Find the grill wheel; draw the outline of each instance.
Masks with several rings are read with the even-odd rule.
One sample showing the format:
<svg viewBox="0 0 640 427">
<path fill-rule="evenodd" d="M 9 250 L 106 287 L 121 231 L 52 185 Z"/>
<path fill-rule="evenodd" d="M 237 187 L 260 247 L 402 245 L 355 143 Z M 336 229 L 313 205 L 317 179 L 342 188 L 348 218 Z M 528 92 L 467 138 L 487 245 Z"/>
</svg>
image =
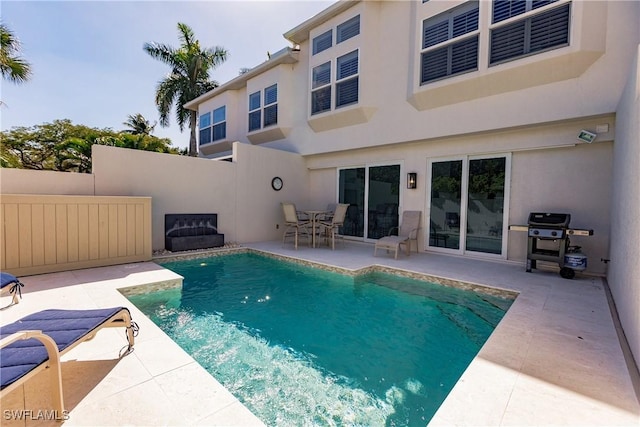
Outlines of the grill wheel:
<svg viewBox="0 0 640 427">
<path fill-rule="evenodd" d="M 566 267 L 562 267 L 560 270 L 560 276 L 566 279 L 573 279 L 575 276 L 575 272 L 573 269 Z"/>
</svg>

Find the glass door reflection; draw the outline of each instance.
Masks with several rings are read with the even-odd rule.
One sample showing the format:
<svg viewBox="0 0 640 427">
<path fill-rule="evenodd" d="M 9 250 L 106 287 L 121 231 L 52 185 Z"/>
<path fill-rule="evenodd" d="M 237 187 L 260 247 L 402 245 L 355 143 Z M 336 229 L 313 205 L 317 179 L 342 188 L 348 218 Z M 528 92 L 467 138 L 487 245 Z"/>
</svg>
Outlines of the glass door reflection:
<svg viewBox="0 0 640 427">
<path fill-rule="evenodd" d="M 430 226 L 429 235 L 429 246 L 453 249 L 460 249 L 461 205 L 463 160 L 451 160 L 449 161 L 432 162 L 431 168 Z"/>
</svg>

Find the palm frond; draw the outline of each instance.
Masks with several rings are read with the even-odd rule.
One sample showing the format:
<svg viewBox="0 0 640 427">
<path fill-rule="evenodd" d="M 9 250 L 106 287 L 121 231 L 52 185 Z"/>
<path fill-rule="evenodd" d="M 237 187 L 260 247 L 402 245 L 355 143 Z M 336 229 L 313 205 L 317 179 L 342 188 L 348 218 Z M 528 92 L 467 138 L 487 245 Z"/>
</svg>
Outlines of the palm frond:
<svg viewBox="0 0 640 427">
<path fill-rule="evenodd" d="M 191 129 L 191 135 L 195 132 L 196 122 L 193 118 L 196 113 L 184 108 L 184 104 L 209 91 L 218 86 L 218 82 L 210 80 L 210 71 L 225 61 L 229 53 L 223 48 L 218 46 L 202 49 L 193 31 L 187 24 L 178 23 L 178 36 L 181 43 L 178 49 L 158 43 L 145 43 L 144 48 L 147 53 L 171 66 L 171 73 L 158 83 L 156 90 L 155 102 L 158 109 L 161 126 L 165 127 L 169 125 L 169 114 L 175 105 L 175 115 L 178 126 L 182 131 L 187 124 Z M 190 155 L 196 155 L 197 151 L 194 141 L 190 141 Z"/>
<path fill-rule="evenodd" d="M 10 31 L 6 25 L 0 23 L 0 73 L 3 78 L 15 83 L 21 83 L 27 81 L 32 75 L 31 65 L 26 60 L 19 56 L 20 47 L 20 43 L 17 37 Z"/>
</svg>

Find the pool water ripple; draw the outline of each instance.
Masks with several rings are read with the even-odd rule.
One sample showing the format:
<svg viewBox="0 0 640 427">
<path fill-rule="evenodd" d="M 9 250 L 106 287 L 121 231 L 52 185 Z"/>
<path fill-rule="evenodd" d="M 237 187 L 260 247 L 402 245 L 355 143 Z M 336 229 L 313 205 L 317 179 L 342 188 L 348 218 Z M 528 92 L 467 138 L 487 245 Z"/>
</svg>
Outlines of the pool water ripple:
<svg viewBox="0 0 640 427">
<path fill-rule="evenodd" d="M 241 254 L 202 260 L 171 263 L 164 265 L 185 277 L 183 289 L 131 296 L 132 301 L 251 410 L 268 425 L 381 425 L 423 425 L 427 423 L 504 314 L 510 303 L 500 298 L 389 275 L 374 273 L 355 278 L 249 254 Z"/>
</svg>

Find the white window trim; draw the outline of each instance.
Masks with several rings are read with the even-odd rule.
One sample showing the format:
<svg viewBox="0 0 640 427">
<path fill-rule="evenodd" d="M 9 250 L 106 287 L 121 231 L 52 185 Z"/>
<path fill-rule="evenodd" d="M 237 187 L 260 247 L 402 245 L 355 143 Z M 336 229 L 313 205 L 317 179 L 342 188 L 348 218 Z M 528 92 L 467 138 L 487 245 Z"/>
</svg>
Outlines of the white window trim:
<svg viewBox="0 0 640 427">
<path fill-rule="evenodd" d="M 327 86 L 331 86 L 331 99 L 330 108 L 321 112 L 312 113 L 312 104 L 309 105 L 308 116 L 310 118 L 319 116 L 325 114 L 329 114 L 341 109 L 355 106 L 361 104 L 360 74 L 362 61 L 360 48 L 356 48 L 341 53 L 328 61 L 323 61 L 316 65 L 312 65 L 309 70 L 309 89 L 310 99 L 312 99 L 312 93 Z M 336 107 L 336 84 L 342 81 L 358 77 L 358 102 Z M 337 77 L 337 62 L 338 58 L 352 53 L 357 51 L 358 67 L 358 71 L 355 75 L 351 75 L 338 80 Z M 330 79 L 329 83 L 313 88 L 313 70 L 318 67 L 323 65 L 330 62 Z"/>
<path fill-rule="evenodd" d="M 521 55 L 491 63 L 491 55 L 492 51 L 491 40 L 492 31 L 508 25 L 527 20 L 539 14 L 542 14 L 551 10 L 562 7 L 573 2 L 573 0 L 560 0 L 541 7 L 527 11 L 526 12 L 496 23 L 492 23 L 493 9 L 493 2 L 492 0 L 488 17 L 487 45 L 488 43 L 487 62 L 489 68 L 525 58 L 569 46 L 571 45 L 572 25 L 572 14 L 573 8 L 569 5 L 568 40 L 567 46 L 558 46 L 538 51 L 530 52 Z"/>
<path fill-rule="evenodd" d="M 527 11 L 524 13 L 510 17 L 510 18 L 494 23 L 492 18 L 493 14 L 493 0 L 491 3 L 488 18 L 488 29 L 491 30 L 502 26 L 511 24 L 524 19 L 527 19 L 533 16 L 547 11 L 568 3 L 572 3 L 573 0 L 558 0 L 557 2 L 551 3 L 541 7 Z"/>
<path fill-rule="evenodd" d="M 222 141 L 226 139 L 226 126 L 227 118 L 226 109 L 226 105 L 223 105 L 213 109 L 211 112 L 211 125 L 212 129 L 211 140 L 212 144 L 214 142 Z M 221 125 L 219 124 L 224 124 L 225 126 L 225 137 L 223 138 L 215 139 L 214 129 L 213 128 L 217 125 Z M 224 119 L 218 122 L 215 122 L 215 117 L 214 112 L 217 110 L 221 109 L 224 108 Z"/>
<path fill-rule="evenodd" d="M 267 125 L 266 126 L 264 116 L 265 111 L 268 107 L 277 106 L 279 101 L 278 100 L 278 87 L 277 82 L 268 86 L 262 90 L 263 97 L 261 117 L 262 118 L 261 123 L 261 127 L 262 129 L 278 125 L 278 119 L 275 123 Z M 268 104 L 267 105 L 267 101 L 266 90 L 275 86 L 276 93 L 276 100 Z"/>
<path fill-rule="evenodd" d="M 250 93 L 248 97 L 248 112 L 247 117 L 248 121 L 247 126 L 249 133 L 254 132 L 259 130 L 263 128 L 262 113 L 262 91 L 261 90 Z M 260 110 L 260 126 L 254 129 L 249 129 L 250 125 L 250 120 L 251 114 L 256 112 Z M 251 97 L 256 94 L 258 94 L 260 98 L 259 100 L 258 107 L 251 109 Z"/>
</svg>

